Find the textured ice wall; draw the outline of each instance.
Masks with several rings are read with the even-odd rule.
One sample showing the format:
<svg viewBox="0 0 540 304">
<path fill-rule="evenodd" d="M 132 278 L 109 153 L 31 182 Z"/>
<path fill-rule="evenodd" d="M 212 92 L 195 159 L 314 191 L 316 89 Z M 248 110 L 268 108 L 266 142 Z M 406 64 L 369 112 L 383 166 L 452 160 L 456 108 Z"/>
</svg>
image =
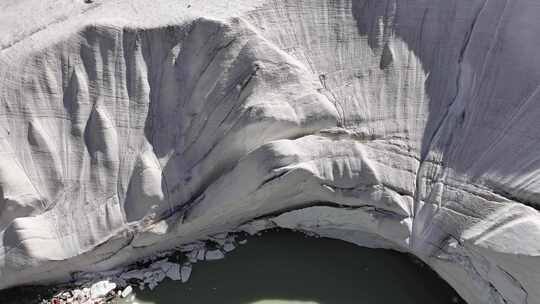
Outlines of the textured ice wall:
<svg viewBox="0 0 540 304">
<path fill-rule="evenodd" d="M 0 124 L 1 128 L 0 187 L 0 287 L 43 281 L 64 280 L 77 271 L 109 269 L 164 249 L 224 232 L 284 227 L 312 232 L 365 246 L 389 248 L 414 253 L 430 265 L 470 303 L 540 303 L 540 235 L 538 159 L 538 99 L 540 76 L 538 45 L 540 6 L 528 0 L 332 0 L 191 1 L 97 1 L 91 5 L 70 1 L 26 1 L 0 3 Z"/>
</svg>

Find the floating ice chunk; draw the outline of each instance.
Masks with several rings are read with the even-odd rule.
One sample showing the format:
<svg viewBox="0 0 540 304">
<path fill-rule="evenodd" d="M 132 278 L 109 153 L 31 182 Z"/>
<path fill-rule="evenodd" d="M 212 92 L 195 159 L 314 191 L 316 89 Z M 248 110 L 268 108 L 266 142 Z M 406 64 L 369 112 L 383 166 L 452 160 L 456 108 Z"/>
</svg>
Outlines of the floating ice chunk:
<svg viewBox="0 0 540 304">
<path fill-rule="evenodd" d="M 171 265 L 169 269 L 167 270 L 166 274 L 170 279 L 175 281 L 180 280 L 181 280 L 180 265 L 171 263 Z"/>
<path fill-rule="evenodd" d="M 211 236 L 211 238 L 212 240 L 217 243 L 221 246 L 228 240 L 228 234 L 226 233 L 221 233 Z"/>
<path fill-rule="evenodd" d="M 116 288 L 116 284 L 107 280 L 103 280 L 95 283 L 91 286 L 90 291 L 91 298 L 95 299 L 100 298 L 105 296 Z"/>
<path fill-rule="evenodd" d="M 211 250 L 206 252 L 206 260 L 216 260 L 223 259 L 224 257 L 224 255 L 222 251 L 220 250 Z"/>
<path fill-rule="evenodd" d="M 154 274 L 153 278 L 156 283 L 158 283 L 164 280 L 166 276 L 166 273 L 162 271 L 156 271 Z"/>
<path fill-rule="evenodd" d="M 200 261 L 204 260 L 205 256 L 205 251 L 207 250 L 203 249 L 199 249 L 201 250 L 198 250 L 197 256 L 197 260 L 201 260 Z"/>
<path fill-rule="evenodd" d="M 131 286 L 128 285 L 121 293 L 121 297 L 124 298 L 125 298 L 131 294 L 133 290 Z"/>
<path fill-rule="evenodd" d="M 224 250 L 227 252 L 230 252 L 235 249 L 235 245 L 233 243 L 229 242 L 228 242 L 224 244 L 223 249 Z"/>
<path fill-rule="evenodd" d="M 159 282 L 161 282 L 165 277 L 166 276 L 164 272 L 160 269 L 153 269 L 155 270 L 148 271 L 144 273 L 144 283 L 148 284 L 151 290 L 155 288 Z"/>
<path fill-rule="evenodd" d="M 168 260 L 161 260 L 151 265 L 151 269 L 152 268 L 156 270 L 160 270 L 164 272 L 165 273 L 175 264 L 167 261 Z"/>
<path fill-rule="evenodd" d="M 195 251 L 191 251 L 186 254 L 186 256 L 191 263 L 193 263 L 197 262 L 197 258 L 198 250 L 193 250 Z"/>
<path fill-rule="evenodd" d="M 191 274 L 192 270 L 192 266 L 190 264 L 186 264 L 181 267 L 181 279 L 182 283 L 183 283 L 187 282 Z"/>
</svg>

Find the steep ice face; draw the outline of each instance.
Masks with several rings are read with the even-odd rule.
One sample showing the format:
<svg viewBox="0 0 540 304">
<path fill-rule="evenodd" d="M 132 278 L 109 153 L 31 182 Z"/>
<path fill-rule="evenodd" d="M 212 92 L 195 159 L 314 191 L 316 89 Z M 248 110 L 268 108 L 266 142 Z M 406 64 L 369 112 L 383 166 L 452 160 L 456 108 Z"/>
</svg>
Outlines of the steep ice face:
<svg viewBox="0 0 540 304">
<path fill-rule="evenodd" d="M 150 4 L 143 0 L 37 5 L 34 0 L 1 3 L 0 78 L 0 191 L 0 287 L 68 279 L 74 272 L 105 270 L 178 245 L 207 238 L 218 233 L 284 227 L 349 241 L 362 246 L 389 248 L 415 254 L 431 266 L 470 303 L 540 303 L 540 217 L 538 213 L 537 158 L 537 100 L 540 72 L 536 63 L 539 7 L 530 1 L 364 0 L 317 1 L 313 0 L 237 1 L 166 1 Z"/>
</svg>

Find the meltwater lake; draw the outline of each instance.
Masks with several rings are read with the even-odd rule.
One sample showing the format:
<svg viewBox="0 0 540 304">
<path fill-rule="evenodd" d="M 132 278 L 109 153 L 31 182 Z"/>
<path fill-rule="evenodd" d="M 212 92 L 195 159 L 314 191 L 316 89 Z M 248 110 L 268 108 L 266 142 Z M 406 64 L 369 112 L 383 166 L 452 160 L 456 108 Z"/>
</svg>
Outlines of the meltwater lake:
<svg viewBox="0 0 540 304">
<path fill-rule="evenodd" d="M 200 262 L 194 265 L 190 280 L 185 284 L 175 281 L 165 281 L 152 291 L 146 290 L 137 292 L 134 300 L 125 303 L 152 304 L 323 304 L 444 304 L 465 303 L 446 282 L 426 266 L 404 254 L 387 250 L 362 248 L 345 242 L 322 238 L 311 238 L 299 233 L 284 231 L 273 231 L 249 238 L 247 243 L 230 253 L 222 260 Z"/>
</svg>

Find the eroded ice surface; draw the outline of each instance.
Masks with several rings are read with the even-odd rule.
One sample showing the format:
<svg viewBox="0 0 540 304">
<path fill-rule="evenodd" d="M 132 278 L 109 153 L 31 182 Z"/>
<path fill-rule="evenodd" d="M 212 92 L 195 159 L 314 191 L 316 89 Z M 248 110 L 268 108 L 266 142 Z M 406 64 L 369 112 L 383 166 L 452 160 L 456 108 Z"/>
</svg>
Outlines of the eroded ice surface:
<svg viewBox="0 0 540 304">
<path fill-rule="evenodd" d="M 57 1 L 11 0 L 0 3 L 0 266 L 0 288 L 29 283 L 65 280 L 80 271 L 104 270 L 134 261 L 154 252 L 226 232 L 255 231 L 278 226 L 311 232 L 369 247 L 390 248 L 415 254 L 445 278 L 469 303 L 540 303 L 540 237 L 538 155 L 540 59 L 538 49 L 540 7 L 532 0 L 314 0 L 200 1 L 172 0 Z"/>
</svg>

